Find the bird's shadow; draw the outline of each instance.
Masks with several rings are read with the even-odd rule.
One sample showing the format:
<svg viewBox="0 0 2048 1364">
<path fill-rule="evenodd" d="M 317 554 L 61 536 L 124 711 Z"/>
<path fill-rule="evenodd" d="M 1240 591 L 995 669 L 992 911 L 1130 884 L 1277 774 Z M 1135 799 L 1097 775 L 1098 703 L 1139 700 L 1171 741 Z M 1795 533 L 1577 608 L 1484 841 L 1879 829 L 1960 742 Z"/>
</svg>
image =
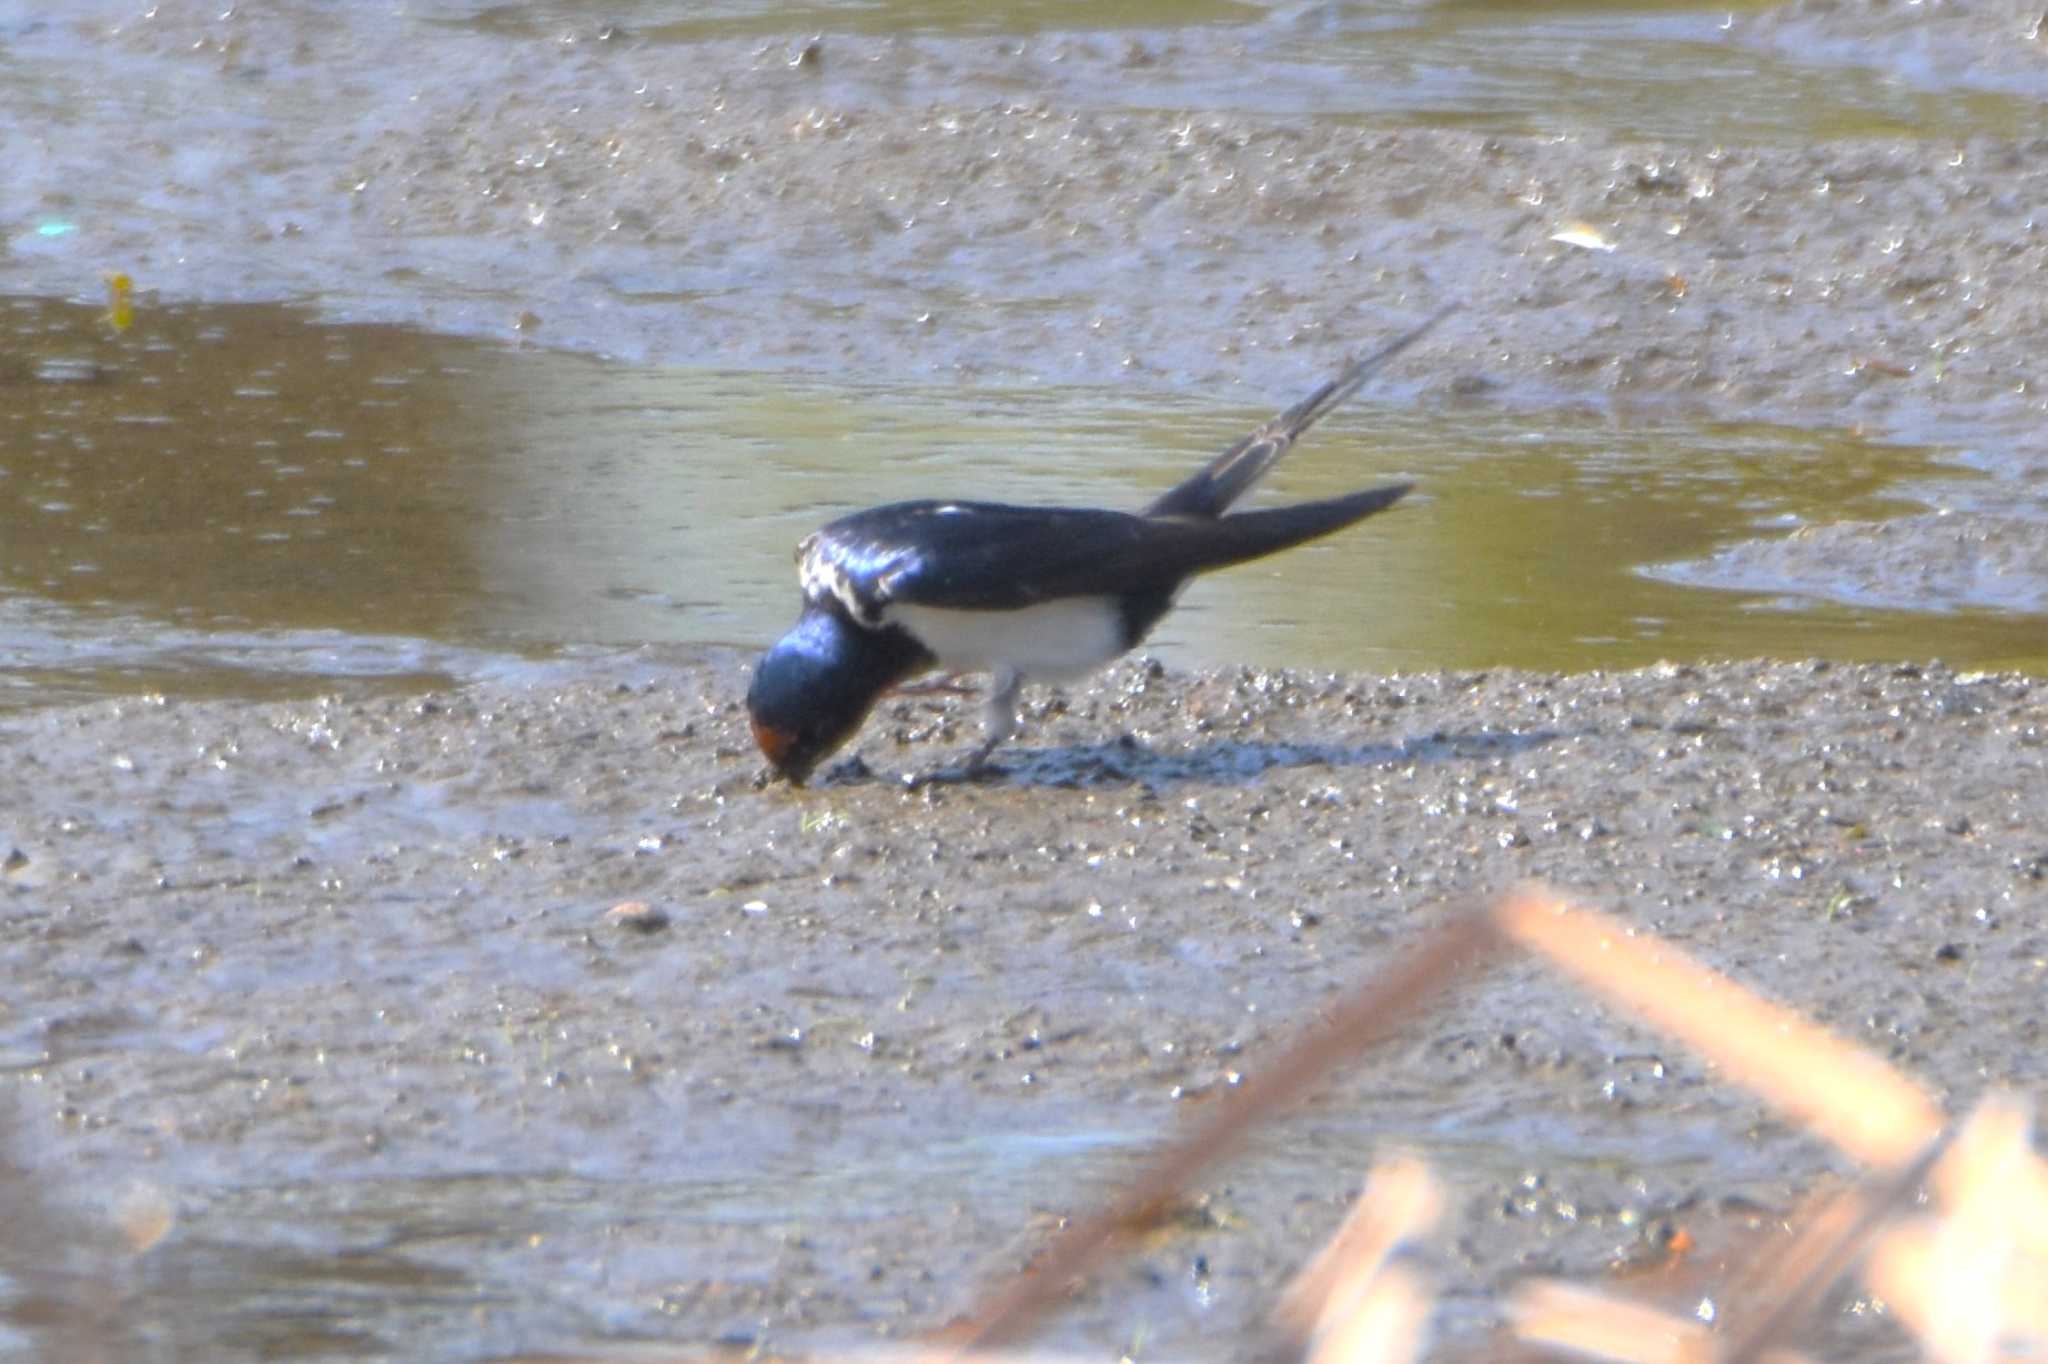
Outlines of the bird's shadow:
<svg viewBox="0 0 2048 1364">
<path fill-rule="evenodd" d="M 826 772 L 823 785 L 855 785 L 876 782 L 919 788 L 969 785 L 973 786 L 1068 789 L 1103 786 L 1248 786 L 1273 769 L 1395 766 L 1518 755 L 1566 737 L 1565 731 L 1547 729 L 1521 732 L 1433 732 L 1397 743 L 1353 745 L 1306 742 L 1213 741 L 1190 749 L 1156 751 L 1128 735 L 1106 744 L 1011 749 L 974 772 L 959 764 L 918 773 L 891 774 L 874 769 L 857 756 Z"/>
</svg>

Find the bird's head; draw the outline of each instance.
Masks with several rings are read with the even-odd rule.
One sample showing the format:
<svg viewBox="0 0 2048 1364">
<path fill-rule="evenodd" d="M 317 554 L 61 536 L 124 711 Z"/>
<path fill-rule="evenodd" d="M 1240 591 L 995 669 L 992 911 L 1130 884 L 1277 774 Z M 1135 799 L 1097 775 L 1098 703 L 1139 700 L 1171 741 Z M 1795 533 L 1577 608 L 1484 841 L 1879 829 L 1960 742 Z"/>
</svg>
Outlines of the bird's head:
<svg viewBox="0 0 2048 1364">
<path fill-rule="evenodd" d="M 812 606 L 793 629 L 765 653 L 756 664 L 747 699 L 754 738 L 777 775 L 801 786 L 819 763 L 849 741 L 885 690 L 929 661 L 929 656 L 899 631 L 864 629 L 832 610 Z"/>
</svg>

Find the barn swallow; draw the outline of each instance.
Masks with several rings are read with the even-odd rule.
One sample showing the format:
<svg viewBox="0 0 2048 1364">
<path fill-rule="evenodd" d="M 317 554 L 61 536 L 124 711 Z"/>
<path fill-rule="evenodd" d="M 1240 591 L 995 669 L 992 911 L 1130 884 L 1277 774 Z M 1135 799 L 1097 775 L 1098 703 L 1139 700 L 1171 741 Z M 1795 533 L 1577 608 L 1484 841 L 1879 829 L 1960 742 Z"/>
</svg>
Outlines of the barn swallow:
<svg viewBox="0 0 2048 1364">
<path fill-rule="evenodd" d="M 882 694 L 931 667 L 992 673 L 984 741 L 969 755 L 965 773 L 975 774 L 1015 728 L 1015 706 L 1024 681 L 1072 681 L 1141 643 L 1194 575 L 1261 557 L 1342 529 L 1397 502 L 1413 485 L 1397 484 L 1283 507 L 1225 514 L 1316 423 L 1453 310 L 1446 309 L 1343 372 L 1241 440 L 1137 514 L 1107 509 L 1020 506 L 968 501 L 920 500 L 879 506 L 835 520 L 804 539 L 796 550 L 804 607 L 797 624 L 757 662 L 747 699 L 754 736 L 776 774 L 800 786 L 822 760 L 851 739 Z"/>
</svg>

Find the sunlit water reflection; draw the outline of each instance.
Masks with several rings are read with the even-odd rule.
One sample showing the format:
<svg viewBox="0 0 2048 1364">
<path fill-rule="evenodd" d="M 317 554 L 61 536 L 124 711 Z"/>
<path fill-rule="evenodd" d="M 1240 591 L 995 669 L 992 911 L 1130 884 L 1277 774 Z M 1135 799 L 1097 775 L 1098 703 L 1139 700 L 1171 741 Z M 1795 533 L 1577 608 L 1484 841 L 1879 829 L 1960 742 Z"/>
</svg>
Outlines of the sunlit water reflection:
<svg viewBox="0 0 2048 1364">
<path fill-rule="evenodd" d="M 0 627 L 10 696 L 18 703 L 124 689 L 240 695 L 328 685 L 335 678 L 464 678 L 501 672 L 525 658 L 663 644 L 757 648 L 784 628 L 796 609 L 791 546 L 815 524 L 861 505 L 927 495 L 1137 507 L 1270 411 L 1148 392 L 872 388 L 769 376 L 649 369 L 377 328 L 316 326 L 286 308 L 158 309 L 122 336 L 85 308 L 19 300 L 8 308 Z M 1411 502 L 1343 536 L 1198 583 L 1150 646 L 1171 663 L 1392 671 L 1504 665 L 1564 669 L 1737 655 L 1922 656 L 1991 664 L 2039 660 L 2039 620 L 2022 614 L 1881 611 L 1801 597 L 1796 584 L 1753 583 L 1746 595 L 1701 590 L 1646 571 L 1810 522 L 1916 509 L 1915 488 L 1968 488 L 1975 475 L 1933 450 L 1776 427 L 1646 423 L 1550 412 L 1539 419 L 1482 405 L 1424 412 L 1375 404 L 1367 394 L 1313 435 L 1260 496 L 1305 499 L 1404 477 L 1420 484 Z"/>
</svg>

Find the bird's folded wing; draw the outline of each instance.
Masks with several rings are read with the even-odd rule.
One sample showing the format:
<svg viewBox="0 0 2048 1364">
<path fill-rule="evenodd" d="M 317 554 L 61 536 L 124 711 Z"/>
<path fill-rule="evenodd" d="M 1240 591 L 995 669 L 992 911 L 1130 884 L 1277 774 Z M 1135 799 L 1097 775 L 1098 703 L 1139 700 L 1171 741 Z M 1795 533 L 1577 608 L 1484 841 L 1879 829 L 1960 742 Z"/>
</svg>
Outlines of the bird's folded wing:
<svg viewBox="0 0 2048 1364">
<path fill-rule="evenodd" d="M 874 509 L 831 523 L 806 542 L 801 565 L 806 592 L 831 591 L 864 623 L 879 625 L 883 608 L 894 602 L 942 608 L 1012 610 L 1059 598 L 1169 589 L 1190 575 L 1265 555 L 1343 527 L 1391 504 L 1408 490 L 1404 484 L 1336 498 L 1227 516 L 1218 520 L 1138 516 L 1110 510 L 1013 507 L 987 503 L 905 503 Z"/>
<path fill-rule="evenodd" d="M 894 602 L 940 607 L 999 610 L 1016 609 L 1059 597 L 1121 590 L 1118 566 L 1144 561 L 1147 524 L 1136 515 L 1108 510 L 1015 507 L 973 502 L 915 502 L 878 507 L 830 523 L 804 543 L 800 569 L 806 593 L 830 590 L 864 623 L 879 624 L 881 609 Z"/>
</svg>

